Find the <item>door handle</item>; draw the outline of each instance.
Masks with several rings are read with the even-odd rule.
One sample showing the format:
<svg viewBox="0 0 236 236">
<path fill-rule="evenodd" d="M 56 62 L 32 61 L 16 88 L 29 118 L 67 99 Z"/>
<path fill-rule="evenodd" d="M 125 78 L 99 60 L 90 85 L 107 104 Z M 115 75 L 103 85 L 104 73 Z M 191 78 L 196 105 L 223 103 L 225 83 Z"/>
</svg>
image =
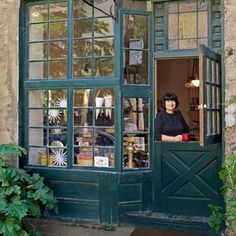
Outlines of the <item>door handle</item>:
<svg viewBox="0 0 236 236">
<path fill-rule="evenodd" d="M 207 104 L 200 104 L 199 106 L 198 104 L 198 109 L 201 110 L 206 109 L 207 108 Z"/>
</svg>

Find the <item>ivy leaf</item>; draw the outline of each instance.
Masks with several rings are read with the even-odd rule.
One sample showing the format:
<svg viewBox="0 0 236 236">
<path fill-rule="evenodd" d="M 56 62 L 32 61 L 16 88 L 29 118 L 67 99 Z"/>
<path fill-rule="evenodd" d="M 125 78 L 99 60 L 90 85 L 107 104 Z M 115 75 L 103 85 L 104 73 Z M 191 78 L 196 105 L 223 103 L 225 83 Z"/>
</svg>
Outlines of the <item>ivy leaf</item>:
<svg viewBox="0 0 236 236">
<path fill-rule="evenodd" d="M 19 232 L 21 229 L 21 227 L 20 220 L 17 219 L 13 217 L 8 217 L 3 221 L 4 220 L 0 220 L 0 233 L 1 233 L 6 236 L 19 236 Z"/>
<path fill-rule="evenodd" d="M 21 219 L 26 216 L 28 211 L 28 207 L 25 202 L 25 201 L 20 199 L 20 197 L 16 196 L 18 197 L 16 197 L 11 200 L 13 201 L 8 204 L 8 208 L 6 210 L 6 215 L 15 217 L 20 220 Z"/>
</svg>

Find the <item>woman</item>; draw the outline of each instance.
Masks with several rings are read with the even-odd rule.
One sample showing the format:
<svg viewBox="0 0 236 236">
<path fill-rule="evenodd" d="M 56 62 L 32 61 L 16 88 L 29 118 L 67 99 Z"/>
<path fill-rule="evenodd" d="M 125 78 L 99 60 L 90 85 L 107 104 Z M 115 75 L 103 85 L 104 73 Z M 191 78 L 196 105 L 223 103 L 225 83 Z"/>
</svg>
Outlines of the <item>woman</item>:
<svg viewBox="0 0 236 236">
<path fill-rule="evenodd" d="M 189 128 L 184 118 L 181 113 L 177 108 L 179 103 L 176 95 L 172 92 L 167 92 L 163 97 L 163 108 L 164 110 L 160 112 L 156 115 L 154 127 L 155 127 L 154 134 L 154 139 L 158 141 L 173 142 L 177 142 L 182 141 L 182 134 L 185 133 L 189 133 Z"/>
</svg>

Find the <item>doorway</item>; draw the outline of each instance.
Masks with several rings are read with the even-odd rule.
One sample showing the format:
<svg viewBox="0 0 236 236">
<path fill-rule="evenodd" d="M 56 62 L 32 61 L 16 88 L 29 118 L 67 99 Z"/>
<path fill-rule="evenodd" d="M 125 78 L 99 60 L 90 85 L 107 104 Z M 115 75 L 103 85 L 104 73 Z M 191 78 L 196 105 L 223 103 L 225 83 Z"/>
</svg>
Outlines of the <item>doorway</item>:
<svg viewBox="0 0 236 236">
<path fill-rule="evenodd" d="M 194 58 L 187 58 L 185 59 L 179 59 L 157 60 L 156 63 L 156 67 L 155 90 L 155 113 L 159 112 L 162 108 L 161 107 L 161 102 L 163 95 L 167 92 L 174 92 L 178 96 L 179 104 L 178 108 L 181 112 L 188 124 L 190 128 L 190 141 L 199 141 L 199 112 L 198 108 L 199 102 L 199 84 L 194 84 L 191 82 L 195 79 L 198 79 L 198 59 Z"/>
</svg>

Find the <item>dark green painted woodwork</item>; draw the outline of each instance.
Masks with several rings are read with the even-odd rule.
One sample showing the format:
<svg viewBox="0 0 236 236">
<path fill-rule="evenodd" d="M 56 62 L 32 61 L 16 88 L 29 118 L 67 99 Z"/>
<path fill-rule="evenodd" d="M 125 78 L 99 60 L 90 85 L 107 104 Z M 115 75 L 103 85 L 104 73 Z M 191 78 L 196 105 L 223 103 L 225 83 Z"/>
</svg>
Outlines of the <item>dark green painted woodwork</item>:
<svg viewBox="0 0 236 236">
<path fill-rule="evenodd" d="M 221 0 L 213 0 L 211 12 L 212 31 L 211 42 L 211 48 L 216 52 L 221 53 L 222 49 L 222 45 L 221 41 L 222 37 L 221 17 L 222 17 L 221 8 Z"/>
<path fill-rule="evenodd" d="M 218 174 L 221 164 L 221 144 L 210 145 L 204 148 L 200 147 L 198 143 L 194 142 L 182 143 L 175 143 L 155 142 L 155 165 L 153 181 L 154 185 L 154 211 L 159 212 L 182 215 L 203 216 L 209 216 L 210 210 L 208 204 L 212 203 L 217 204 L 221 203 L 220 193 L 220 183 L 218 179 Z"/>
<path fill-rule="evenodd" d="M 168 51 L 168 46 L 167 42 L 168 34 L 167 11 L 167 2 L 175 2 L 172 0 L 153 0 L 154 26 L 154 50 L 156 57 L 160 58 L 165 57 L 171 57 L 196 56 L 197 49 L 192 49 L 172 50 Z M 221 6 L 221 0 L 213 0 L 209 2 L 209 10 L 208 25 L 209 23 L 208 30 L 208 36 L 209 47 L 216 52 L 221 53 L 222 47 L 221 38 L 222 40 L 222 30 L 221 21 L 222 17 Z"/>
<path fill-rule="evenodd" d="M 58 215 L 51 212 L 51 216 L 63 218 L 71 218 L 89 222 L 105 224 L 118 224 L 119 222 L 118 217 L 131 211 L 138 211 L 151 210 L 152 204 L 152 176 L 151 171 L 139 171 L 123 173 L 112 173 L 89 171 L 91 172 L 80 170 L 76 171 L 62 170 L 58 170 L 34 169 L 29 168 L 28 172 L 36 172 L 45 177 L 48 186 L 52 188 L 59 201 L 59 206 Z"/>
</svg>

